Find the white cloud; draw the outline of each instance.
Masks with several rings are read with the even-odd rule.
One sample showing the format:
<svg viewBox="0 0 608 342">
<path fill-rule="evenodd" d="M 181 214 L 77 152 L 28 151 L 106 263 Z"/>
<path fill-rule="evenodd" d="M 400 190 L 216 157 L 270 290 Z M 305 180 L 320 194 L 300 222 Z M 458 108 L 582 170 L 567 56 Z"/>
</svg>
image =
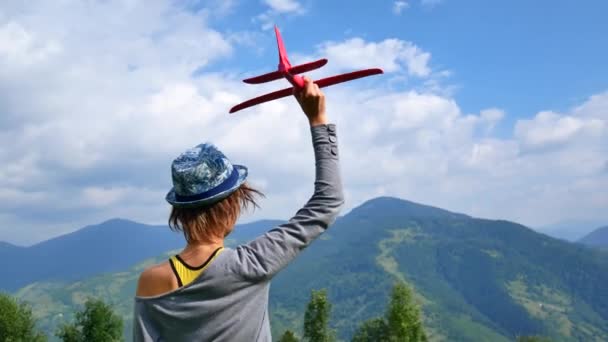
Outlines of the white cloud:
<svg viewBox="0 0 608 342">
<path fill-rule="evenodd" d="M 405 1 L 400 0 L 398 1 L 394 1 L 392 10 L 394 14 L 399 15 L 405 10 L 409 8 L 409 4 Z"/>
<path fill-rule="evenodd" d="M 515 129 L 515 135 L 522 143 L 524 147 L 532 149 L 539 149 L 568 144 L 583 139 L 588 139 L 599 138 L 607 133 L 606 121 L 599 119 L 578 117 L 569 115 L 562 115 L 548 111 L 538 113 L 532 120 L 519 120 Z"/>
<path fill-rule="evenodd" d="M 352 38 L 342 42 L 328 42 L 321 44 L 318 48 L 318 55 L 325 56 L 329 59 L 332 68 L 349 69 L 353 69 L 375 67 L 383 68 L 385 72 L 392 72 L 405 71 L 410 75 L 418 77 L 428 77 L 431 73 L 431 69 L 429 65 L 431 54 L 423 50 L 414 44 L 410 42 L 397 39 L 386 39 L 380 42 L 368 42 L 360 38 Z"/>
<path fill-rule="evenodd" d="M 582 128 L 588 134 L 576 134 L 551 149 L 528 153 L 530 138 L 515 131 L 513 138 L 496 138 L 489 135 L 488 128 L 497 125 L 506 114 L 497 108 L 486 109 L 477 114 L 464 114 L 454 100 L 443 96 L 409 91 L 387 93 L 385 89 L 380 89 L 374 94 L 357 95 L 353 88 L 332 90 L 329 98 L 339 103 L 339 121 L 342 134 L 342 154 L 347 185 L 351 191 L 350 204 L 355 205 L 382 189 L 381 193 L 407 198 L 485 217 L 504 218 L 535 225 L 569 217 L 592 217 L 608 219 L 602 209 L 608 205 L 608 195 L 601 191 L 608 183 L 605 167 L 608 153 L 607 132 L 598 128 L 606 126 L 606 120 L 601 124 L 593 119 L 583 121 Z M 593 97 L 578 109 L 599 102 L 599 98 Z M 567 114 L 554 118 L 552 122 L 557 122 L 575 114 Z M 515 127 L 525 126 L 529 120 L 519 120 Z M 597 107 L 601 114 L 608 107 Z M 553 126 L 544 122 L 539 127 Z M 600 114 L 587 113 L 592 118 Z M 561 132 L 558 124 L 554 129 Z"/>
<path fill-rule="evenodd" d="M 115 215 L 124 208 L 138 208 L 143 202 L 135 196 L 136 203 L 116 205 L 111 193 L 93 189 L 141 189 L 145 194 L 149 184 L 145 181 L 156 178 L 146 167 L 167 159 L 167 155 L 183 148 L 184 134 L 202 136 L 198 127 L 218 116 L 217 106 L 228 108 L 227 100 L 219 91 L 207 96 L 203 91 L 212 84 L 194 88 L 191 73 L 222 57 L 229 57 L 233 48 L 223 35 L 205 25 L 206 11 L 191 12 L 169 1 L 149 2 L 138 1 L 68 2 L 54 3 L 34 2 L 14 2 L 2 8 L 0 18 L 0 110 L 0 144 L 12 147 L 0 150 L 0 188 L 5 189 L 0 196 L 0 206 L 7 221 L 0 222 L 0 227 L 21 220 L 23 226 L 43 225 L 56 227 L 59 221 L 65 225 L 70 215 L 75 225 L 91 223 L 91 219 L 106 215 Z M 92 198 L 106 209 L 95 213 L 87 208 Z M 165 192 L 168 181 L 151 184 L 151 191 Z M 146 221 L 145 210 L 135 209 L 130 213 Z M 11 231 L 15 235 L 40 236 L 26 231 Z M 154 206 L 164 208 L 161 195 Z M 211 82 L 215 81 L 210 75 L 206 78 Z"/>
<path fill-rule="evenodd" d="M 306 12 L 304 8 L 298 1 L 292 0 L 262 0 L 269 8 L 269 9 L 258 15 L 254 17 L 252 21 L 254 22 L 260 23 L 262 30 L 268 30 L 272 29 L 277 21 L 278 17 L 282 15 L 301 15 Z"/>
<path fill-rule="evenodd" d="M 497 123 L 498 123 L 503 119 L 505 115 L 504 111 L 497 108 L 489 108 L 480 112 L 480 120 L 486 125 L 485 130 L 485 134 L 489 134 L 495 127 Z"/>
<path fill-rule="evenodd" d="M 270 10 L 265 12 L 264 12 L 255 17 L 252 21 L 261 23 L 261 29 L 265 31 L 272 29 L 274 27 L 278 13 L 274 11 Z"/>
<path fill-rule="evenodd" d="M 88 186 L 83 188 L 78 196 L 81 203 L 78 207 L 90 207 L 99 210 L 110 208 L 110 210 L 114 210 L 118 206 L 123 206 L 127 203 L 135 201 L 141 203 L 146 203 L 145 198 L 151 198 L 164 195 L 164 192 L 156 191 L 144 188 L 138 188 L 130 186 L 112 186 L 108 187 L 98 186 Z M 156 202 L 155 200 L 151 201 L 147 204 Z"/>
<path fill-rule="evenodd" d="M 119 188 L 89 187 L 85 187 L 82 192 L 83 194 L 84 204 L 89 205 L 96 207 L 102 207 L 117 203 L 119 200 L 124 199 L 125 195 L 129 188 Z"/>
<path fill-rule="evenodd" d="M 238 0 L 208 0 L 204 2 L 209 12 L 213 13 L 213 16 L 221 16 L 225 15 L 230 14 L 236 9 L 238 4 Z"/>
<path fill-rule="evenodd" d="M 0 27 L 0 53 L 2 65 L 10 65 L 14 67 L 27 67 L 33 64 L 42 62 L 52 55 L 60 52 L 61 48 L 59 44 L 55 41 L 45 41 L 36 36 L 17 23 L 9 21 Z"/>
<path fill-rule="evenodd" d="M 273 10 L 277 12 L 282 13 L 297 12 L 302 10 L 302 6 L 298 1 L 292 0 L 264 0 L 265 3 Z"/>
<path fill-rule="evenodd" d="M 602 93 L 591 96 L 588 101 L 577 107 L 575 109 L 573 112 L 574 116 L 585 118 L 595 118 L 603 120 L 608 120 L 608 91 Z"/>
</svg>

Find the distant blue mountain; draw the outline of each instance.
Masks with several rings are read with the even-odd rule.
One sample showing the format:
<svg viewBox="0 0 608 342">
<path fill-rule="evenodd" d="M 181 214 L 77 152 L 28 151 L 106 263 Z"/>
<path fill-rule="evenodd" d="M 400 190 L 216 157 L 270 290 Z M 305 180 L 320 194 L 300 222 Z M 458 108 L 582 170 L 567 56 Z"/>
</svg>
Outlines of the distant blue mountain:
<svg viewBox="0 0 608 342">
<path fill-rule="evenodd" d="M 579 240 L 579 242 L 592 247 L 608 248 L 608 226 L 607 226 L 596 229 Z"/>
<path fill-rule="evenodd" d="M 25 249 L 25 247 L 17 246 L 11 244 L 7 242 L 1 241 L 0 242 L 0 260 L 13 260 L 12 258 L 15 254 L 20 252 L 21 250 Z"/>
<path fill-rule="evenodd" d="M 575 242 L 591 232 L 597 227 L 602 226 L 602 222 L 597 220 L 565 220 L 560 222 L 537 228 L 537 231 L 555 238 L 571 242 Z"/>
<path fill-rule="evenodd" d="M 102 273 L 124 270 L 141 261 L 184 246 L 184 239 L 182 234 L 170 231 L 167 226 L 152 226 L 121 219 L 113 219 L 97 225 L 88 226 L 74 232 L 45 241 L 29 247 L 21 247 L 0 241 L 0 257 L 4 264 L 0 281 L 0 290 L 12 291 L 30 283 L 45 280 L 56 280 L 71 281 Z M 236 226 L 229 238 L 233 241 L 248 241 L 283 221 L 264 220 Z"/>
<path fill-rule="evenodd" d="M 10 243 L 2 241 L 0 241 L 0 251 L 14 251 L 19 250 L 25 248 L 23 247 L 14 245 Z"/>
</svg>

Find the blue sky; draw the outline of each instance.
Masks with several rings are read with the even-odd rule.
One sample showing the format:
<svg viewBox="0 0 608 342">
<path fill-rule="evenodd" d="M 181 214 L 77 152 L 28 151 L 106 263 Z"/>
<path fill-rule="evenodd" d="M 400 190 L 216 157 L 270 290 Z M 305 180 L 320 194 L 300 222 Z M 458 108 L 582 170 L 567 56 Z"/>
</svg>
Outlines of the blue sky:
<svg viewBox="0 0 608 342">
<path fill-rule="evenodd" d="M 271 70 L 278 64 L 272 26 L 278 23 L 293 62 L 328 56 L 330 64 L 309 76 L 316 77 L 367 67 L 383 67 L 387 74 L 326 89 L 331 119 L 339 125 L 348 210 L 377 195 L 391 195 L 481 217 L 509 219 L 535 227 L 565 220 L 608 222 L 608 172 L 608 54 L 606 41 L 608 4 L 603 1 L 512 1 L 504 2 L 437 0 L 332 2 L 313 0 L 210 1 L 110 0 L 85 2 L 3 1 L 0 9 L 0 145 L 0 239 L 24 245 L 118 216 L 150 223 L 164 223 L 169 209 L 163 198 L 170 186 L 170 161 L 183 150 L 206 140 L 216 143 L 233 161 L 249 165 L 252 183 L 268 194 L 260 211 L 243 219 L 287 218 L 308 198 L 313 169 L 305 122 L 293 99 L 284 99 L 230 116 L 225 113 L 231 106 L 250 97 L 285 86 L 280 82 L 253 87 L 239 82 L 242 78 Z"/>
<path fill-rule="evenodd" d="M 465 112 L 476 112 L 484 108 L 495 106 L 505 109 L 511 118 L 530 116 L 539 111 L 549 109 L 563 111 L 578 104 L 591 94 L 605 90 L 608 77 L 608 44 L 604 44 L 608 30 L 608 22 L 604 19 L 608 9 L 606 1 L 589 1 L 584 4 L 571 1 L 518 1 L 500 2 L 443 0 L 425 6 L 419 1 L 407 1 L 408 5 L 397 16 L 394 12 L 395 1 L 349 1 L 349 6 L 339 1 L 332 2 L 314 1 L 302 2 L 303 15 L 292 14 L 277 17 L 275 22 L 282 28 L 290 50 L 309 51 L 321 41 L 336 41 L 357 37 L 373 40 L 396 38 L 412 41 L 433 55 L 431 65 L 452 71 L 451 83 L 458 87 L 454 95 Z M 246 6 L 235 8 L 234 12 L 218 21 L 218 26 L 227 30 L 248 30 L 252 27 L 251 17 L 264 9 L 262 4 L 252 1 Z M 230 63 L 232 67 L 241 68 L 246 65 L 256 69 L 274 65 L 273 35 L 267 32 L 263 57 L 249 62 L 239 58 L 247 52 L 239 50 Z"/>
</svg>

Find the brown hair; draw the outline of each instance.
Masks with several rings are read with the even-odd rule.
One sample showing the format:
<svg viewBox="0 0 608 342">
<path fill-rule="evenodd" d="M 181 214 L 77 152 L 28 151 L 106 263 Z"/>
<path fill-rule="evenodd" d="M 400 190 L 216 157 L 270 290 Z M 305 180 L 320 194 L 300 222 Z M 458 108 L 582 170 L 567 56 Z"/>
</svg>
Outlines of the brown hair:
<svg viewBox="0 0 608 342">
<path fill-rule="evenodd" d="M 210 242 L 210 240 L 217 238 L 223 238 L 229 234 L 241 213 L 242 210 L 246 210 L 253 206 L 254 209 L 259 207 L 256 201 L 256 197 L 264 197 L 263 193 L 251 187 L 247 183 L 243 183 L 239 188 L 227 197 L 209 206 L 186 208 L 173 207 L 169 219 L 169 227 L 174 231 L 182 231 L 188 243 L 193 242 Z"/>
</svg>

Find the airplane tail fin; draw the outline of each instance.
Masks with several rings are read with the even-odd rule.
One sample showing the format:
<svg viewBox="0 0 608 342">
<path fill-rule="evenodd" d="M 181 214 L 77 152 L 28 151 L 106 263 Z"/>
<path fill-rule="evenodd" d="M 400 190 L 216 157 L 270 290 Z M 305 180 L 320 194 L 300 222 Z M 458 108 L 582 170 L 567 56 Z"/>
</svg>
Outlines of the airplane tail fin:
<svg viewBox="0 0 608 342">
<path fill-rule="evenodd" d="M 275 32 L 277 43 L 279 55 L 279 69 L 289 69 L 291 66 L 289 62 L 286 50 L 279 30 L 277 26 L 275 25 L 274 30 L 275 28 Z"/>
<path fill-rule="evenodd" d="M 306 72 L 317 69 L 323 66 L 327 63 L 327 59 L 322 59 L 312 62 L 299 65 L 292 67 L 288 59 L 287 53 L 278 27 L 274 26 L 279 56 L 279 61 L 278 70 L 276 71 L 245 79 L 244 82 L 251 84 L 256 84 L 268 82 L 280 79 L 285 77 L 285 71 L 292 75 L 300 74 Z"/>
</svg>

